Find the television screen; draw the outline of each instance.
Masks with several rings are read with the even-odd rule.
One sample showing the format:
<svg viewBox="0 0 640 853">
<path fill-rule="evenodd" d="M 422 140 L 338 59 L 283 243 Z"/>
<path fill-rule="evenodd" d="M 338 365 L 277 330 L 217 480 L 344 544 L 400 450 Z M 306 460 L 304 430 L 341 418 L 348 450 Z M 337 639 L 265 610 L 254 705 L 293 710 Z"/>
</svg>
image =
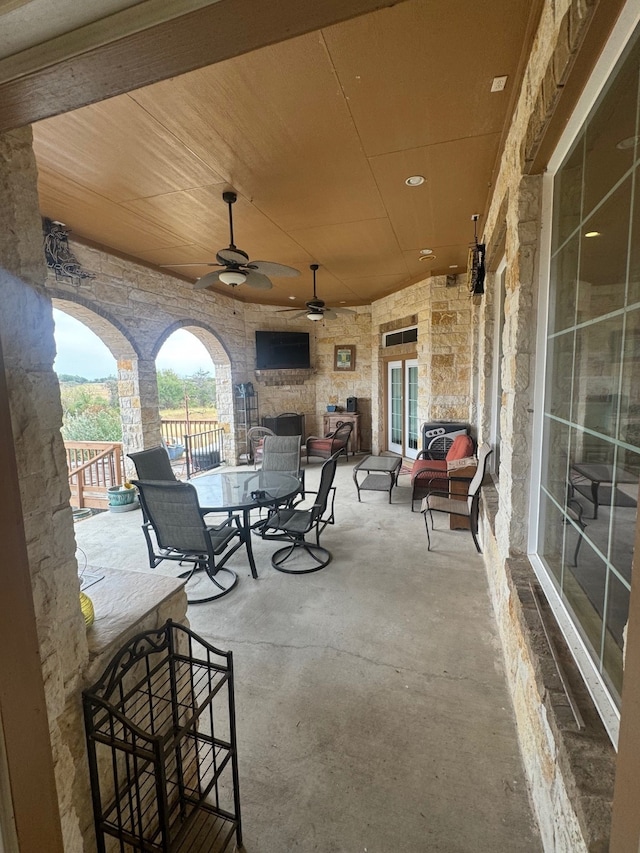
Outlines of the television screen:
<svg viewBox="0 0 640 853">
<path fill-rule="evenodd" d="M 256 369 L 262 370 L 296 368 L 310 368 L 309 334 L 305 332 L 256 331 Z"/>
</svg>

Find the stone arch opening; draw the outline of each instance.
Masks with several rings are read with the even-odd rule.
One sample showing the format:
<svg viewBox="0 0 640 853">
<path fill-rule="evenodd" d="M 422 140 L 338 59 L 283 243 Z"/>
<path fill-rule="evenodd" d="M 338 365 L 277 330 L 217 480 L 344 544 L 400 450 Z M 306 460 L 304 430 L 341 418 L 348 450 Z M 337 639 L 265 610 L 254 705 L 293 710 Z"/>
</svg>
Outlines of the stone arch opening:
<svg viewBox="0 0 640 853">
<path fill-rule="evenodd" d="M 225 431 L 225 454 L 228 460 L 233 460 L 236 456 L 235 421 L 234 413 L 232 387 L 232 365 L 231 358 L 225 345 L 215 330 L 200 321 L 189 318 L 176 322 L 167 327 L 160 336 L 157 341 L 152 353 L 154 360 L 166 342 L 177 330 L 184 330 L 193 334 L 195 338 L 203 344 L 213 363 L 216 383 L 216 406 L 218 413 L 218 421 Z"/>
<path fill-rule="evenodd" d="M 51 293 L 53 307 L 81 322 L 101 340 L 116 360 L 117 385 L 118 400 L 122 430 L 122 450 L 125 455 L 133 450 L 160 443 L 160 422 L 158 408 L 155 366 L 143 357 L 140 348 L 128 330 L 117 320 L 109 315 L 98 306 L 92 305 L 77 297 L 70 298 L 68 294 L 59 294 Z"/>
</svg>

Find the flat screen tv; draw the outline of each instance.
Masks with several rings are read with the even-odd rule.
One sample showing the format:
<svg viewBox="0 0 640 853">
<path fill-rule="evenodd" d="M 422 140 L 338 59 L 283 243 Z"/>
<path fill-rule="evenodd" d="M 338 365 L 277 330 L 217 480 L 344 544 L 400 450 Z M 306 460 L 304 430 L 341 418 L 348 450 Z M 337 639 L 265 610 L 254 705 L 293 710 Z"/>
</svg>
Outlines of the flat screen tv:
<svg viewBox="0 0 640 853">
<path fill-rule="evenodd" d="M 262 370 L 283 369 L 292 369 L 310 368 L 309 333 L 303 332 L 271 331 L 255 331 L 256 343 L 256 369 Z"/>
</svg>

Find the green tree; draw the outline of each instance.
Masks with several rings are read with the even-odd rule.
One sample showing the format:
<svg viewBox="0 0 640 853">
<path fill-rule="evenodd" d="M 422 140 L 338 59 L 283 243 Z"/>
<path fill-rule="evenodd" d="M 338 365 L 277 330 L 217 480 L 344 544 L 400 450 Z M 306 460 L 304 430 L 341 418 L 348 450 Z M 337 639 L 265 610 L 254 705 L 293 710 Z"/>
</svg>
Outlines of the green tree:
<svg viewBox="0 0 640 853">
<path fill-rule="evenodd" d="M 64 439 L 70 441 L 110 441 L 115 442 L 122 441 L 122 427 L 119 410 L 106 407 L 97 411 L 87 410 L 68 415 L 64 419 L 61 431 Z"/>
<path fill-rule="evenodd" d="M 92 410 L 96 411 L 108 407 L 107 401 L 99 394 L 85 386 L 79 386 L 72 384 L 61 386 L 61 398 L 64 415 L 72 415 L 81 413 L 88 410 Z"/>
<path fill-rule="evenodd" d="M 203 407 L 211 407 L 215 406 L 216 400 L 216 386 L 215 377 L 211 376 L 208 371 L 201 369 L 192 375 L 186 378 L 185 383 L 191 404 Z"/>
<path fill-rule="evenodd" d="M 183 405 L 185 392 L 185 382 L 173 370 L 168 369 L 158 371 L 157 376 L 159 406 L 163 409 L 174 409 Z"/>
<path fill-rule="evenodd" d="M 84 377 L 76 375 L 62 374 L 58 374 L 58 381 L 61 383 L 85 384 L 90 381 Z"/>
</svg>

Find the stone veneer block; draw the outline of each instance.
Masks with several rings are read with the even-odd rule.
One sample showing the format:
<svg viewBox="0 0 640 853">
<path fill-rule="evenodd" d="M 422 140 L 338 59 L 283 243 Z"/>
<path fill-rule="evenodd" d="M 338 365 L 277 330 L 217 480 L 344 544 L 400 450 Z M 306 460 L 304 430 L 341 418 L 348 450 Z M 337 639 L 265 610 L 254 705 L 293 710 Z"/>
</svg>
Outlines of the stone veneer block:
<svg viewBox="0 0 640 853">
<path fill-rule="evenodd" d="M 133 572 L 110 568 L 87 566 L 87 574 L 104 575 L 103 579 L 89 587 L 85 593 L 92 599 L 96 620 L 87 632 L 91 670 L 95 669 L 96 657 L 103 663 L 125 643 L 133 634 L 151 627 L 160 627 L 160 623 L 147 626 L 148 618 L 159 610 L 165 610 L 168 603 L 173 603 L 173 620 L 186 622 L 186 597 L 183 580 L 158 574 L 151 575 L 147 572 Z"/>
</svg>

